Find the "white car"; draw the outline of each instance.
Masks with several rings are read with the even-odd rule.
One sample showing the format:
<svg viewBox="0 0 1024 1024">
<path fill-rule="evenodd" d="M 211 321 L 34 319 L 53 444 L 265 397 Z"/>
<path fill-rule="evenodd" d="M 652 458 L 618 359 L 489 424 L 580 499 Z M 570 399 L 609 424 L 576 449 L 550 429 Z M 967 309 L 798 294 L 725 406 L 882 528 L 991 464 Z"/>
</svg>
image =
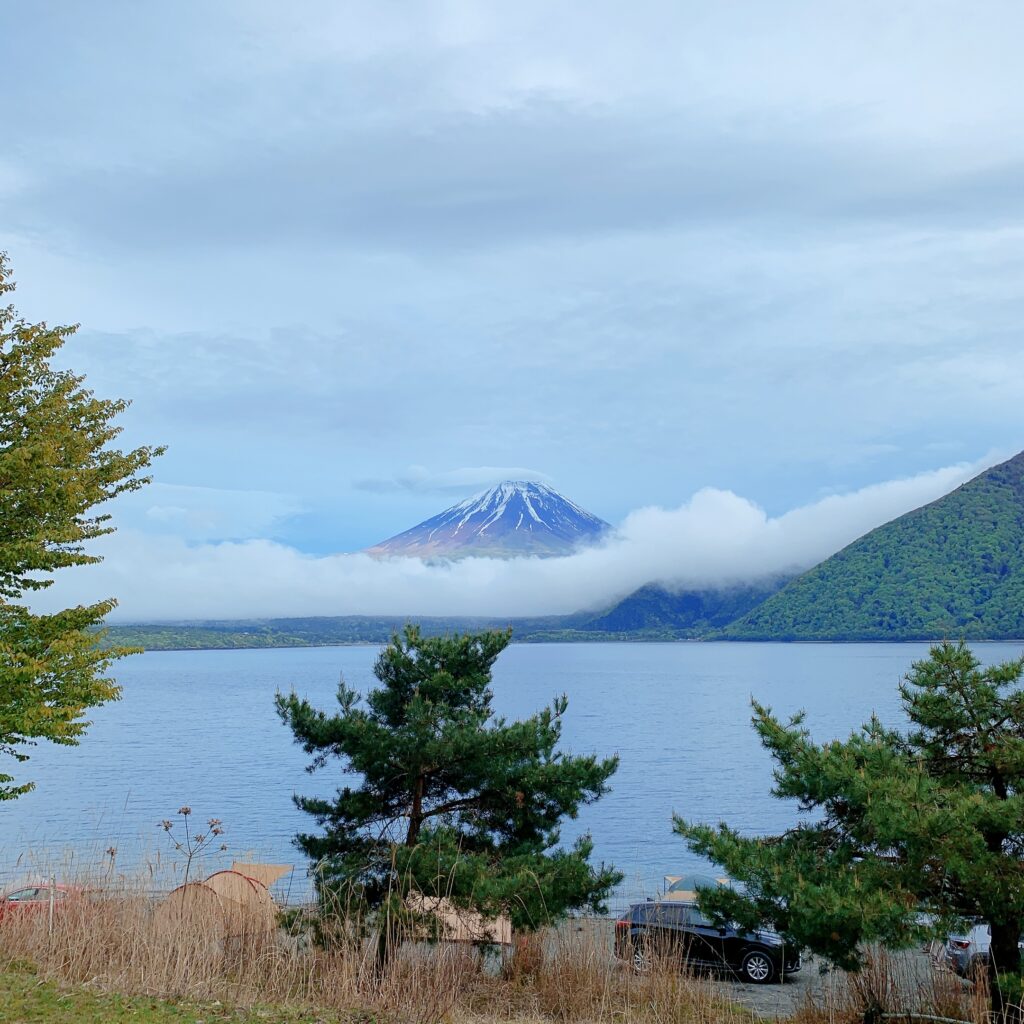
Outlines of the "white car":
<svg viewBox="0 0 1024 1024">
<path fill-rule="evenodd" d="M 991 935 L 989 923 L 979 922 L 965 933 L 950 934 L 947 938 L 945 949 L 945 962 L 955 973 L 965 978 L 975 977 L 977 973 L 986 971 L 988 967 L 991 943 Z M 1024 953 L 1024 937 L 1018 941 L 1018 948 Z"/>
</svg>

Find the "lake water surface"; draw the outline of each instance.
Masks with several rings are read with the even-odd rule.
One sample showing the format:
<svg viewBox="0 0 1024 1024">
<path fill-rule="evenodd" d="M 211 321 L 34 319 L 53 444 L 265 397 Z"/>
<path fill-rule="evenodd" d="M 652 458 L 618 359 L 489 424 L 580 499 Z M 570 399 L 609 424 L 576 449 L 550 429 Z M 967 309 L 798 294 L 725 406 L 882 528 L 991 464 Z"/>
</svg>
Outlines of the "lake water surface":
<svg viewBox="0 0 1024 1024">
<path fill-rule="evenodd" d="M 616 902 L 653 893 L 664 874 L 704 867 L 672 832 L 672 812 L 700 821 L 723 821 L 751 833 L 784 830 L 796 821 L 795 806 L 771 798 L 771 765 L 750 727 L 750 697 L 755 696 L 784 716 L 805 708 L 807 725 L 818 739 L 844 735 L 875 711 L 888 724 L 901 721 L 897 684 L 913 661 L 928 654 L 925 644 L 843 644 L 611 643 L 515 645 L 499 656 L 494 675 L 495 709 L 507 717 L 527 716 L 562 692 L 570 698 L 563 734 L 564 749 L 622 757 L 611 793 L 564 828 L 565 839 L 588 830 L 595 840 L 595 859 L 612 862 L 627 874 Z M 17 774 L 38 784 L 28 796 L 0 804 L 0 887 L 18 880 L 45 860 L 74 849 L 77 858 L 103 858 L 102 850 L 115 846 L 120 868 L 167 848 L 157 823 L 187 804 L 199 824 L 213 816 L 223 821 L 229 848 L 222 860 L 245 855 L 298 866 L 293 885 L 303 889 L 301 858 L 289 840 L 313 823 L 291 803 L 292 793 L 332 794 L 341 777 L 335 764 L 311 776 L 304 771 L 307 759 L 274 712 L 273 693 L 293 688 L 321 707 L 332 709 L 339 675 L 363 691 L 373 683 L 374 646 L 299 649 L 145 653 L 115 666 L 124 699 L 93 711 L 93 724 L 79 747 L 39 746 Z M 985 664 L 1021 655 L 1020 644 L 979 644 L 975 649 Z"/>
</svg>

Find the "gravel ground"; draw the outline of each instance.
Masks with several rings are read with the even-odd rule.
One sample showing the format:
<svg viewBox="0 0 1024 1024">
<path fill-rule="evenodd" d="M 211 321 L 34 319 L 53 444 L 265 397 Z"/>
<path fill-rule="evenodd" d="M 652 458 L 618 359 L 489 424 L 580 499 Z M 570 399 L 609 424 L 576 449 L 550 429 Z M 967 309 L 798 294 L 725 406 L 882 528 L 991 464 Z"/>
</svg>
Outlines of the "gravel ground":
<svg viewBox="0 0 1024 1024">
<path fill-rule="evenodd" d="M 836 991 L 845 986 L 845 977 L 842 971 L 829 969 L 813 957 L 805 956 L 801 971 L 787 979 L 785 983 L 761 986 L 726 980 L 715 983 L 722 985 L 727 996 L 766 1019 L 790 1017 L 806 999 L 812 999 L 820 1005 L 827 1006 L 832 1002 Z M 936 967 L 930 955 L 922 951 L 905 951 L 890 954 L 891 971 L 897 993 L 894 1002 L 901 1012 L 927 1008 L 920 1003 L 934 991 L 936 980 L 942 985 L 950 985 L 956 990 L 965 989 L 968 984 L 947 971 L 943 971 L 940 979 L 936 979 Z"/>
<path fill-rule="evenodd" d="M 802 969 L 798 973 L 788 976 L 782 984 L 756 985 L 730 979 L 723 979 L 714 983 L 721 986 L 726 997 L 767 1019 L 786 1018 L 792 1016 L 800 1004 L 811 994 L 816 999 L 827 996 L 827 989 L 836 984 L 837 976 L 832 972 L 822 973 L 820 963 L 812 958 L 804 956 Z"/>
</svg>

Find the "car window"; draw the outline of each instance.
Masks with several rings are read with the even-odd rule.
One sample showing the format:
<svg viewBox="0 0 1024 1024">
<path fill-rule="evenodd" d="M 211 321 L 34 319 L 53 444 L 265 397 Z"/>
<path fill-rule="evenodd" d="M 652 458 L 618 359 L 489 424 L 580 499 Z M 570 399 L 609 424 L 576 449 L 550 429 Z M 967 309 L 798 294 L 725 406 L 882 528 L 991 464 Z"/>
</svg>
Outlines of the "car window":
<svg viewBox="0 0 1024 1024">
<path fill-rule="evenodd" d="M 677 927 L 686 923 L 686 907 L 666 903 L 664 904 L 652 904 L 647 908 L 646 923 L 666 927 Z"/>
<path fill-rule="evenodd" d="M 8 895 L 6 899 L 13 902 L 28 901 L 36 899 L 39 892 L 38 888 L 27 888 L 25 889 L 16 891 Z"/>
<path fill-rule="evenodd" d="M 692 926 L 701 927 L 709 927 L 713 926 L 712 920 L 708 917 L 697 907 L 692 907 L 687 909 L 687 923 Z"/>
</svg>

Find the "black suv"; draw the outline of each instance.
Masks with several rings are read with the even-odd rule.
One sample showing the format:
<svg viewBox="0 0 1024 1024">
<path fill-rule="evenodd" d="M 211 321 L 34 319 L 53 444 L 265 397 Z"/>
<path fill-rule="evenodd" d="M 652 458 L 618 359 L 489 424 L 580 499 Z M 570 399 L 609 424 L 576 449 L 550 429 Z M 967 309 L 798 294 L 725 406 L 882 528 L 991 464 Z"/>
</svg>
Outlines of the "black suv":
<svg viewBox="0 0 1024 1024">
<path fill-rule="evenodd" d="M 801 965 L 799 950 L 785 947 L 782 938 L 771 932 L 742 932 L 730 925 L 718 928 L 692 903 L 649 901 L 633 905 L 615 924 L 615 955 L 627 961 L 638 971 L 648 971 L 656 958 L 668 958 L 688 967 L 729 972 L 746 981 L 757 983 L 768 983 L 799 970 Z"/>
</svg>

